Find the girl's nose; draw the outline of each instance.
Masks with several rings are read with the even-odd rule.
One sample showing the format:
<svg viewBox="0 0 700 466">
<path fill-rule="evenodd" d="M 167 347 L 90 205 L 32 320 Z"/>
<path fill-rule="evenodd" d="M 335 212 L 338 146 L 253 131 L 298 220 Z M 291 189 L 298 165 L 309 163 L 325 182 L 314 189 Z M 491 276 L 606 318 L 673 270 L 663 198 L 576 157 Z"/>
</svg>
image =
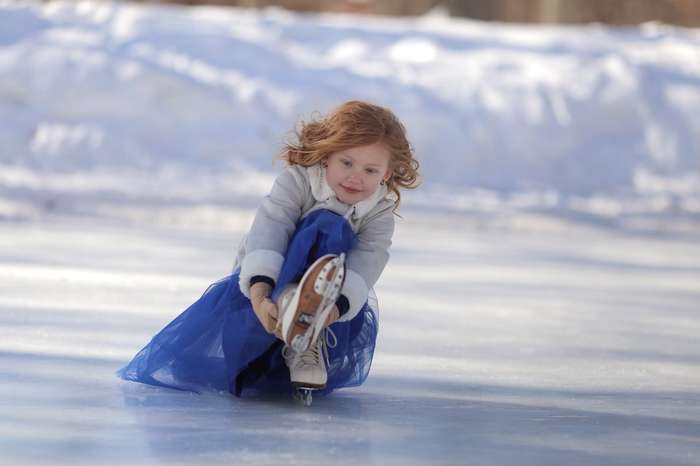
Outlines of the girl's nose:
<svg viewBox="0 0 700 466">
<path fill-rule="evenodd" d="M 356 188 L 360 188 L 363 184 L 361 179 L 358 177 L 352 177 L 348 180 L 348 184 L 352 187 Z"/>
</svg>

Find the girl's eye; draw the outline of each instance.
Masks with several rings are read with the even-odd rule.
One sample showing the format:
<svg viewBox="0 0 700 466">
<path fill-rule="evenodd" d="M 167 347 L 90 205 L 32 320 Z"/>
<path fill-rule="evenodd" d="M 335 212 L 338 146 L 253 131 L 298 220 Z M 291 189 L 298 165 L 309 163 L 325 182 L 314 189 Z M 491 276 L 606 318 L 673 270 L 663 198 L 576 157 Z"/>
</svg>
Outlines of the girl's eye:
<svg viewBox="0 0 700 466">
<path fill-rule="evenodd" d="M 368 169 L 365 171 L 369 174 L 373 174 L 377 173 L 377 170 L 373 169 Z"/>
<path fill-rule="evenodd" d="M 343 160 L 341 161 L 344 166 L 349 167 L 351 166 L 351 162 L 347 160 Z"/>
</svg>

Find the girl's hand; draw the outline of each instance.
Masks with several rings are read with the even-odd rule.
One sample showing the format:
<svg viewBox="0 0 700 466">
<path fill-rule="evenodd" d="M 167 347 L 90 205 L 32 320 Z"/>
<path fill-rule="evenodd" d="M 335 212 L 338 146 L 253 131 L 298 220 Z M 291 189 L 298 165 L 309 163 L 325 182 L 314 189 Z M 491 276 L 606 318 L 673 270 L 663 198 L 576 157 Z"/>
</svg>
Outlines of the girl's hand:
<svg viewBox="0 0 700 466">
<path fill-rule="evenodd" d="M 336 305 L 334 305 L 332 309 L 327 318 L 325 326 L 327 327 L 331 325 L 338 320 L 340 316 L 339 311 Z"/>
<path fill-rule="evenodd" d="M 271 286 L 264 282 L 258 282 L 251 286 L 250 291 L 250 300 L 252 304 L 254 312 L 264 328 L 267 332 L 274 335 L 278 338 L 282 339 L 280 331 L 282 330 L 278 327 L 278 308 L 269 297 L 272 290 Z M 340 318 L 338 307 L 334 305 L 326 320 L 325 327 L 330 326 Z"/>
<path fill-rule="evenodd" d="M 258 282 L 251 286 L 250 291 L 250 300 L 256 316 L 266 331 L 279 337 L 279 332 L 276 331 L 278 314 L 277 306 L 269 298 L 272 288 L 269 284 L 262 282 Z"/>
<path fill-rule="evenodd" d="M 266 297 L 259 305 L 259 313 L 261 314 L 256 313 L 263 326 L 267 332 L 278 337 L 281 336 L 277 330 L 278 322 L 278 310 L 276 305 L 270 300 L 272 299 Z"/>
</svg>

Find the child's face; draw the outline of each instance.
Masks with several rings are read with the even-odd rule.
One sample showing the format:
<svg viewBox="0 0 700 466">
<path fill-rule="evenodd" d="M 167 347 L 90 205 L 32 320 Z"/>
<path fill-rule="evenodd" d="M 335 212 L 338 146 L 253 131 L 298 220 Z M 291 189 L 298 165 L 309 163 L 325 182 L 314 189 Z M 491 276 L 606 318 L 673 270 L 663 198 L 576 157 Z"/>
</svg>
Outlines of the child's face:
<svg viewBox="0 0 700 466">
<path fill-rule="evenodd" d="M 390 158 L 390 153 L 382 144 L 376 143 L 371 145 L 361 146 L 336 152 L 330 155 L 327 159 L 326 178 L 329 185 L 333 190 L 340 201 L 351 205 L 368 198 L 376 192 L 382 180 L 388 178 L 390 174 L 389 166 Z"/>
</svg>

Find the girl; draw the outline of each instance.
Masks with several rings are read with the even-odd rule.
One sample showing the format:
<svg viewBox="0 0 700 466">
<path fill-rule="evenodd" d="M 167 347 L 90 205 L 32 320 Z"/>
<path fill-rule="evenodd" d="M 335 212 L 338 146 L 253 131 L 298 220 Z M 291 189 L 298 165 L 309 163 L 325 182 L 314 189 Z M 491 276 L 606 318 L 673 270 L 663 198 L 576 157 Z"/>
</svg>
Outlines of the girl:
<svg viewBox="0 0 700 466">
<path fill-rule="evenodd" d="M 390 110 L 365 102 L 351 100 L 320 119 L 302 124 L 295 143 L 288 143 L 281 156 L 288 164 L 260 205 L 250 230 L 240 245 L 233 274 L 211 285 L 199 299 L 160 332 L 118 374 L 122 379 L 197 392 L 203 389 L 227 390 L 237 396 L 274 392 L 291 392 L 294 387 L 315 388 L 326 394 L 337 388 L 361 385 L 369 373 L 377 332 L 377 305 L 369 292 L 387 263 L 394 226 L 394 215 L 400 203 L 400 188 L 416 187 L 419 165 L 407 140 L 404 127 Z M 323 330 L 312 338 L 310 345 L 292 347 L 287 336 L 282 334 L 282 321 L 289 312 L 298 313 L 298 298 L 303 287 L 298 281 L 334 275 L 343 277 L 341 286 L 321 323 Z M 320 272 L 324 256 L 335 261 Z"/>
</svg>

